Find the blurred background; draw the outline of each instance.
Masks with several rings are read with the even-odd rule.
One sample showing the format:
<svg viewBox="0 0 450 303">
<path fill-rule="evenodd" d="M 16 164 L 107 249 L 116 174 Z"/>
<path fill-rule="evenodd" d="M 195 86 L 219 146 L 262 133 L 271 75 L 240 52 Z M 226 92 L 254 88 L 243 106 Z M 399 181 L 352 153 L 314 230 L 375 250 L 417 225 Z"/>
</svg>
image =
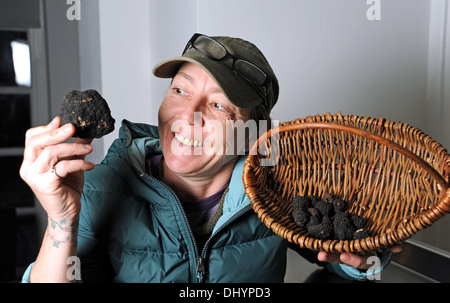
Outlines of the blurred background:
<svg viewBox="0 0 450 303">
<path fill-rule="evenodd" d="M 89 159 L 99 163 L 117 134 L 122 119 L 157 124 L 157 111 L 171 80 L 156 79 L 151 72 L 154 65 L 162 59 L 180 55 L 188 39 L 196 32 L 212 35 L 237 36 L 255 43 L 267 57 L 279 79 L 280 97 L 271 117 L 282 122 L 309 115 L 338 112 L 401 121 L 419 128 L 446 147 L 450 147 L 450 10 L 448 0 L 319 0 L 98 0 L 0 0 L 0 153 L 0 246 L 0 282 L 19 279 L 27 265 L 35 259 L 46 224 L 46 218 L 27 186 L 20 180 L 18 172 L 22 159 L 25 131 L 30 127 L 46 124 L 58 114 L 63 95 L 70 90 L 97 89 L 108 101 L 116 123 L 116 131 L 94 142 L 95 151 Z M 416 234 L 413 239 L 444 254 L 450 251 L 450 219 L 448 215 L 431 227 Z"/>
</svg>

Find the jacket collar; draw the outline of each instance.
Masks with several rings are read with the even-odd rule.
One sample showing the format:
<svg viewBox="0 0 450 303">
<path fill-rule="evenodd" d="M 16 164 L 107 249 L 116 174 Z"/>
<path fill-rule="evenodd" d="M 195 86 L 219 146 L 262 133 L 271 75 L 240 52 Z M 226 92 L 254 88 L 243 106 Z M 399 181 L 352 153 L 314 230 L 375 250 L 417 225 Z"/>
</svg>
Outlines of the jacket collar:
<svg viewBox="0 0 450 303">
<path fill-rule="evenodd" d="M 223 214 L 218 221 L 213 231 L 213 233 L 221 226 L 229 220 L 236 214 L 245 208 L 250 208 L 250 203 L 249 199 L 245 193 L 245 191 L 242 178 L 243 178 L 243 171 L 244 165 L 247 155 L 240 157 L 237 162 L 232 175 L 229 186 L 229 190 L 225 198 L 223 209 Z"/>
<path fill-rule="evenodd" d="M 156 126 L 140 123 L 134 123 L 127 120 L 123 120 L 122 125 L 119 131 L 119 137 L 125 144 L 129 158 L 137 170 L 142 174 L 146 173 L 146 169 L 145 160 L 147 155 L 158 154 L 162 153 L 160 142 L 158 129 Z"/>
</svg>

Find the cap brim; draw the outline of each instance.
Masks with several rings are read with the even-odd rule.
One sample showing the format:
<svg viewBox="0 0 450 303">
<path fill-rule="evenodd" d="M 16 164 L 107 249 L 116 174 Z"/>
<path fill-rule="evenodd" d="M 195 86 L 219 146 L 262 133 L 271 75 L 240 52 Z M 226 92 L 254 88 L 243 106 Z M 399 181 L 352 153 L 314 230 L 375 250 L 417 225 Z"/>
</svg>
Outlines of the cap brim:
<svg viewBox="0 0 450 303">
<path fill-rule="evenodd" d="M 215 61 L 200 55 L 196 55 L 190 54 L 190 57 L 185 57 L 183 56 L 171 58 L 160 62 L 153 68 L 153 74 L 158 77 L 163 78 L 173 78 L 178 71 L 182 63 L 188 62 L 196 64 L 202 67 L 215 81 L 222 90 L 228 99 L 235 105 L 242 108 L 248 108 L 253 107 L 263 102 L 263 101 L 257 92 L 243 79 L 239 76 L 228 66 L 221 62 Z"/>
</svg>

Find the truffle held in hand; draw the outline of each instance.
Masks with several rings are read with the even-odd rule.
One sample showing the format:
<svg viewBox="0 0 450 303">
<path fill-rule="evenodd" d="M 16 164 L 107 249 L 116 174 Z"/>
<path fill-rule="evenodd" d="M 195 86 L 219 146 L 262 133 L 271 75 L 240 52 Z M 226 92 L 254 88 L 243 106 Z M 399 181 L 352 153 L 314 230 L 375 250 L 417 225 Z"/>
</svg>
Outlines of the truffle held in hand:
<svg viewBox="0 0 450 303">
<path fill-rule="evenodd" d="M 68 92 L 64 97 L 61 106 L 61 125 L 71 123 L 75 126 L 76 130 L 74 137 L 87 138 L 99 138 L 113 131 L 115 121 L 111 114 L 109 107 L 106 101 L 96 90 L 91 89 L 82 92 L 75 90 Z"/>
</svg>

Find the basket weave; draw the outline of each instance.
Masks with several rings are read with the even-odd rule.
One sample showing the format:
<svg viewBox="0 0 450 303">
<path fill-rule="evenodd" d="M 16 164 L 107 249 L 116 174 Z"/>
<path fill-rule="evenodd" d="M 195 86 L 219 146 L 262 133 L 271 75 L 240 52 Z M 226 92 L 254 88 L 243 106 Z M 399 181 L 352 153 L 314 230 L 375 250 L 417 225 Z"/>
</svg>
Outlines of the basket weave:
<svg viewBox="0 0 450 303">
<path fill-rule="evenodd" d="M 403 123 L 368 117 L 349 115 L 344 116 L 339 112 L 334 115 L 329 114 L 312 116 L 306 118 L 284 123 L 261 136 L 252 148 L 244 166 L 243 180 L 246 193 L 250 200 L 253 208 L 263 223 L 277 234 L 303 248 L 333 252 L 353 252 L 360 253 L 377 250 L 400 242 L 410 237 L 417 232 L 431 225 L 450 211 L 450 191 L 449 186 L 450 164 L 450 156 L 440 144 L 418 129 Z M 306 230 L 296 225 L 291 215 L 292 211 L 291 200 L 298 195 L 314 195 L 321 198 L 327 192 L 347 201 L 350 213 L 359 215 L 368 219 L 367 227 L 372 236 L 359 240 L 322 240 L 309 237 Z M 274 166 L 268 166 L 262 162 L 279 155 Z M 279 144 L 274 143 L 277 138 Z"/>
</svg>

